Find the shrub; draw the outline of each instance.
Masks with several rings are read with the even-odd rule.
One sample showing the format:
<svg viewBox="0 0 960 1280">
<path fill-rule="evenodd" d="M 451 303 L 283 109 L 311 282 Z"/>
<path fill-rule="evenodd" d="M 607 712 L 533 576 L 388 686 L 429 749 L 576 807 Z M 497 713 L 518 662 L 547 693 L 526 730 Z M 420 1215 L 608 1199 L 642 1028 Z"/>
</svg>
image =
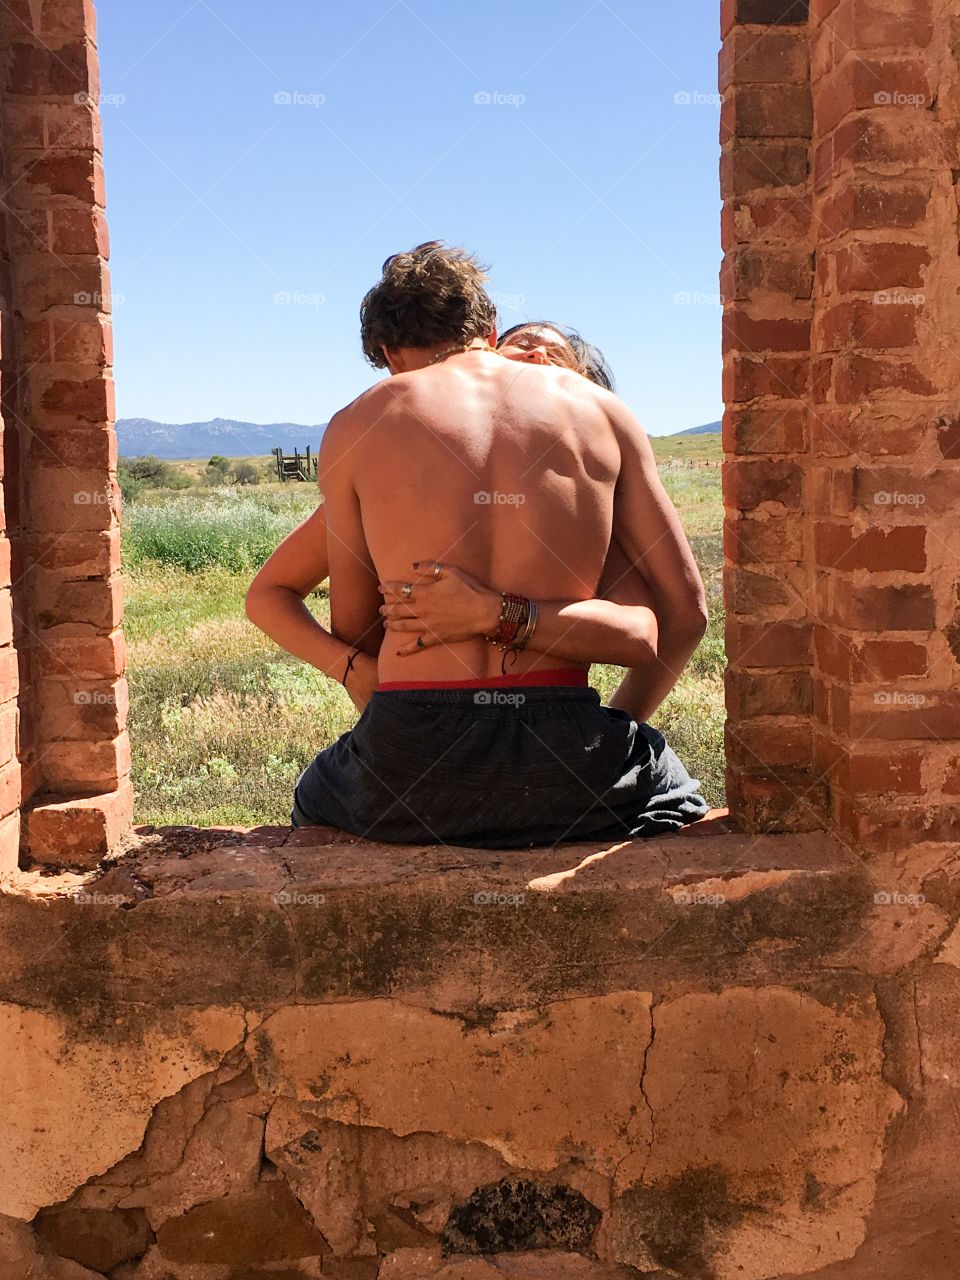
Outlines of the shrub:
<svg viewBox="0 0 960 1280">
<path fill-rule="evenodd" d="M 124 505 L 128 506 L 134 502 L 143 491 L 144 487 L 143 481 L 132 475 L 121 460 L 118 469 L 118 481 Z"/>
</svg>

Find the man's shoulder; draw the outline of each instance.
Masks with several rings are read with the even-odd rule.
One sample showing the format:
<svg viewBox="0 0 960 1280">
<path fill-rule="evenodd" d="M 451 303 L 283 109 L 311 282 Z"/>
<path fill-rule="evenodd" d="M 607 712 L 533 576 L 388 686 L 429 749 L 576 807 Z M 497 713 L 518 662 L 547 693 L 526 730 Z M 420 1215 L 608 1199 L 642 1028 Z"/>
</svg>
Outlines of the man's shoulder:
<svg viewBox="0 0 960 1280">
<path fill-rule="evenodd" d="M 329 444 L 348 439 L 359 431 L 369 430 L 371 423 L 388 412 L 396 400 L 396 390 L 392 384 L 397 380 L 392 378 L 378 383 L 362 393 L 353 401 L 335 413 L 328 422 L 324 435 L 324 443 Z"/>
<path fill-rule="evenodd" d="M 513 365 L 523 371 L 520 376 L 539 382 L 543 394 L 553 393 L 585 405 L 594 405 L 611 414 L 624 404 L 615 393 L 602 387 L 576 370 L 559 366 L 527 364 Z"/>
<path fill-rule="evenodd" d="M 642 432 L 639 424 L 627 405 L 616 393 L 598 385 L 579 372 L 570 369 L 533 366 L 530 371 L 543 375 L 543 404 L 551 404 L 551 393 L 559 404 L 565 405 L 568 413 L 572 409 L 581 428 L 588 433 L 596 430 L 601 423 L 611 428 L 616 438 L 623 433 Z"/>
</svg>

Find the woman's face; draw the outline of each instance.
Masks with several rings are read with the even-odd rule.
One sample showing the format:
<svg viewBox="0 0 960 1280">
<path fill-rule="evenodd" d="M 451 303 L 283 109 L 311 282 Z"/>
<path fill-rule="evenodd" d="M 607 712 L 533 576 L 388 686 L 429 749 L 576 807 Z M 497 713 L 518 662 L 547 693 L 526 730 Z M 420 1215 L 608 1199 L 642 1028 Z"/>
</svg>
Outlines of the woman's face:
<svg viewBox="0 0 960 1280">
<path fill-rule="evenodd" d="M 515 361 L 568 368 L 579 372 L 579 363 L 571 345 L 559 331 L 543 325 L 531 324 L 515 331 L 507 336 L 505 341 L 498 348 L 501 354 Z"/>
</svg>

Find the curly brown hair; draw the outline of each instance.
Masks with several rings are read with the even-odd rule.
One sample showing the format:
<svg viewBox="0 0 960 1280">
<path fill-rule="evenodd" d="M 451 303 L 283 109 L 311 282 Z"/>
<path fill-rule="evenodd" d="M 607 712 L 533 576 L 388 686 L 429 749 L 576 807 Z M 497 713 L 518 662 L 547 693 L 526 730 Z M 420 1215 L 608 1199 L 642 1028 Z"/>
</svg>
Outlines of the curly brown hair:
<svg viewBox="0 0 960 1280">
<path fill-rule="evenodd" d="M 465 347 L 476 338 L 485 338 L 495 329 L 497 316 L 495 306 L 484 288 L 488 270 L 465 250 L 434 240 L 388 258 L 383 267 L 382 278 L 366 295 L 361 306 L 361 329 L 363 349 L 367 360 L 376 368 L 388 367 L 382 348 L 425 348 L 444 343 L 462 343 Z"/>
</svg>

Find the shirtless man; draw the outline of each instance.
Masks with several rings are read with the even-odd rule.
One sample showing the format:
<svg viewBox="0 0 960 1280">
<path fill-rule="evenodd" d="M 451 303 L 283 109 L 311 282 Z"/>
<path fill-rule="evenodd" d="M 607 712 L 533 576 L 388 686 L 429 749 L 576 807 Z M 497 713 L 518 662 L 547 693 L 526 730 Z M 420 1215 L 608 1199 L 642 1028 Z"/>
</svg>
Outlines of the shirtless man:
<svg viewBox="0 0 960 1280">
<path fill-rule="evenodd" d="M 590 655 L 564 666 L 525 645 L 537 624 L 536 601 L 590 602 L 597 594 L 612 538 L 646 578 L 665 585 L 657 607 L 666 619 L 673 651 L 688 658 L 706 626 L 702 583 L 673 507 L 661 488 L 646 437 L 622 402 L 569 369 L 510 362 L 491 349 L 496 317 L 476 262 L 463 252 L 432 244 L 392 257 L 362 306 L 363 341 L 369 360 L 393 373 L 332 419 L 320 452 L 320 474 L 326 509 L 333 632 L 356 650 L 355 662 L 378 660 L 379 687 L 355 730 L 318 756 L 297 783 L 294 821 L 330 825 L 386 841 L 503 847 L 654 834 L 696 820 L 708 809 L 695 784 L 657 731 L 601 704 L 586 682 Z M 435 577 L 446 560 L 507 592 L 492 639 L 468 638 L 401 657 L 382 631 L 383 583 L 400 581 L 404 596 L 415 603 L 414 565 L 430 556 Z"/>
</svg>

